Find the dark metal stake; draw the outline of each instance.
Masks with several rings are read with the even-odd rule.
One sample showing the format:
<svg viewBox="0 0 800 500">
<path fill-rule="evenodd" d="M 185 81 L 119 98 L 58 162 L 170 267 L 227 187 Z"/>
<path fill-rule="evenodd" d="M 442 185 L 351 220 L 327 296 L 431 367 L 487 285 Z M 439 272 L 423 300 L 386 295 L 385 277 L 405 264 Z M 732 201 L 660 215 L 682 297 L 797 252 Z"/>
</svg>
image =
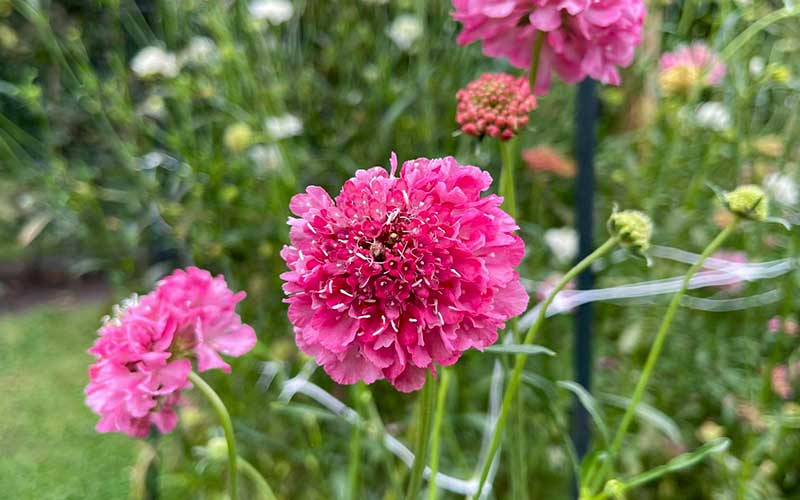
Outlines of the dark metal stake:
<svg viewBox="0 0 800 500">
<path fill-rule="evenodd" d="M 593 213 L 595 184 L 594 167 L 595 129 L 598 109 L 598 102 L 595 90 L 596 84 L 594 80 L 587 78 L 578 86 L 576 113 L 576 137 L 575 141 L 577 165 L 577 177 L 575 183 L 575 218 L 579 241 L 578 260 L 582 259 L 594 250 L 593 236 L 594 226 Z M 592 305 L 588 303 L 578 307 L 575 317 L 574 361 L 575 381 L 590 391 L 592 371 Z M 589 415 L 582 405 L 574 398 L 571 427 L 571 436 L 579 459 L 583 458 L 590 446 L 591 436 Z M 593 288 L 593 275 L 590 268 L 578 276 L 577 288 L 583 290 Z M 578 498 L 578 478 L 573 478 L 573 498 Z"/>
</svg>

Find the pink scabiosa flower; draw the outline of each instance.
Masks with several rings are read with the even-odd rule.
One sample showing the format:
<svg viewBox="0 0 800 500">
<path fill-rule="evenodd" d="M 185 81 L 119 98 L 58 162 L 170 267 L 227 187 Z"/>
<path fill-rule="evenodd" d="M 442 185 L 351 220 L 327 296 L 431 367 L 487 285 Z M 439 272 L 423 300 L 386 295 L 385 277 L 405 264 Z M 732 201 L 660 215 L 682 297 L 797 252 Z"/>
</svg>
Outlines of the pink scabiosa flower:
<svg viewBox="0 0 800 500">
<path fill-rule="evenodd" d="M 116 307 L 113 318 L 105 318 L 94 346 L 89 351 L 97 360 L 88 370 L 90 381 L 85 390 L 87 405 L 102 417 L 95 428 L 100 432 L 122 432 L 135 437 L 145 437 L 153 424 L 162 433 L 170 432 L 177 423 L 176 405 L 180 402 L 181 391 L 189 386 L 188 377 L 192 368 L 191 359 L 196 359 L 199 372 L 217 367 L 230 372 L 230 367 L 219 357 L 219 353 L 238 357 L 250 350 L 257 340 L 251 327 L 241 322 L 234 306 L 245 297 L 244 292 L 234 293 L 229 290 L 223 276 L 212 277 L 207 271 L 195 268 L 177 271 L 160 282 L 155 290 L 140 298 L 135 296 Z"/>
<path fill-rule="evenodd" d="M 419 389 L 424 383 L 427 370 L 456 363 L 463 351 L 472 348 L 482 349 L 494 343 L 505 321 L 523 312 L 529 299 L 514 268 L 523 259 L 524 243 L 514 232 L 518 227 L 513 219 L 499 208 L 502 198 L 495 195 L 479 196 L 491 185 L 491 175 L 473 166 L 462 166 L 452 157 L 431 160 L 422 158 L 404 163 L 398 177 L 396 156 L 392 155 L 390 174 L 382 166 L 359 171 L 345 185 L 334 200 L 321 187 L 313 186 L 293 197 L 289 208 L 298 217 L 289 219 L 291 246 L 285 246 L 281 253 L 290 270 L 282 275 L 288 311 L 300 350 L 313 357 L 337 383 L 348 384 L 386 379 L 403 393 Z"/>
<path fill-rule="evenodd" d="M 479 137 L 487 135 L 506 141 L 510 139 L 523 127 L 528 123 L 528 115 L 536 106 L 536 98 L 530 92 L 529 84 L 525 78 L 519 78 L 503 73 L 485 73 L 462 89 L 456 95 L 458 101 L 456 120 L 464 133 Z"/>
<path fill-rule="evenodd" d="M 535 93 L 542 94 L 547 92 L 553 69 L 566 83 L 575 83 L 589 76 L 602 82 L 617 85 L 621 82 L 617 68 L 631 65 L 635 48 L 641 43 L 641 33 L 646 11 L 643 0 L 453 0 L 454 18 L 464 26 L 457 40 L 462 45 L 482 40 L 484 54 L 491 57 L 504 57 L 517 68 L 530 68 L 537 33 L 545 33 L 537 74 Z"/>
<path fill-rule="evenodd" d="M 549 172 L 563 178 L 573 178 L 576 174 L 576 166 L 572 160 L 553 148 L 548 146 L 539 146 L 523 150 L 522 154 L 522 158 L 527 167 L 532 171 L 537 172 Z"/>
<path fill-rule="evenodd" d="M 697 85 L 714 86 L 720 83 L 726 74 L 726 67 L 717 54 L 712 51 L 703 43 L 698 41 L 688 45 L 679 46 L 675 51 L 665 53 L 661 56 L 660 63 L 661 72 L 660 77 L 661 88 L 667 93 L 672 94 L 682 92 L 687 92 Z"/>
</svg>

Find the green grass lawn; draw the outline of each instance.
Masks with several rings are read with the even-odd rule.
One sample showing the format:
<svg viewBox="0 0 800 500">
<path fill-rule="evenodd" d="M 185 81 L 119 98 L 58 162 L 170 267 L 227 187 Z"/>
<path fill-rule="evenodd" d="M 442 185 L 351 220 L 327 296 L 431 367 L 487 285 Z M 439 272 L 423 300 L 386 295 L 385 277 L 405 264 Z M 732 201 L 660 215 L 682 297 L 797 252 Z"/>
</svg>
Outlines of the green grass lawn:
<svg viewBox="0 0 800 500">
<path fill-rule="evenodd" d="M 12 499 L 123 499 L 128 497 L 129 473 L 136 451 L 136 441 L 118 434 L 99 434 L 94 431 L 96 417 L 84 404 L 83 389 L 87 382 L 87 366 L 93 359 L 84 352 L 92 344 L 101 314 L 100 305 L 90 304 L 65 308 L 43 307 L 23 313 L 0 316 L 0 497 Z"/>
</svg>

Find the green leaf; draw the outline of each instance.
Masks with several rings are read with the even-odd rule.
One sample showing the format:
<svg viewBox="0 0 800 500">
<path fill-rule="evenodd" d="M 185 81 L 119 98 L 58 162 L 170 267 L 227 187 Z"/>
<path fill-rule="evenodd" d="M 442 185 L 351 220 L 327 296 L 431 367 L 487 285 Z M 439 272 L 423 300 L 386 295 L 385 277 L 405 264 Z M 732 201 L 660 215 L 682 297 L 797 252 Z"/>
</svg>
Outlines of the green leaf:
<svg viewBox="0 0 800 500">
<path fill-rule="evenodd" d="M 484 352 L 496 353 L 513 354 L 535 355 L 544 354 L 550 356 L 555 356 L 555 352 L 543 346 L 539 345 L 511 344 L 495 344 L 484 349 Z"/>
<path fill-rule="evenodd" d="M 635 411 L 635 416 L 663 432 L 666 437 L 677 444 L 684 444 L 684 440 L 678 425 L 669 416 L 657 409 L 645 403 L 639 403 Z M 625 410 L 630 404 L 630 399 L 628 398 L 608 393 L 599 393 L 598 398 L 602 403 Z"/>
<path fill-rule="evenodd" d="M 679 471 L 693 466 L 704 459 L 709 455 L 723 452 L 728 449 L 731 443 L 730 439 L 722 437 L 711 441 L 691 452 L 680 455 L 661 466 L 656 467 L 646 472 L 637 475 L 623 481 L 626 489 L 629 489 L 651 481 L 667 474 Z"/>
<path fill-rule="evenodd" d="M 600 433 L 604 443 L 608 443 L 609 439 L 608 429 L 600 406 L 595 398 L 581 385 L 572 381 L 558 381 L 557 385 L 572 392 L 578 399 L 583 407 L 587 410 Z"/>
</svg>

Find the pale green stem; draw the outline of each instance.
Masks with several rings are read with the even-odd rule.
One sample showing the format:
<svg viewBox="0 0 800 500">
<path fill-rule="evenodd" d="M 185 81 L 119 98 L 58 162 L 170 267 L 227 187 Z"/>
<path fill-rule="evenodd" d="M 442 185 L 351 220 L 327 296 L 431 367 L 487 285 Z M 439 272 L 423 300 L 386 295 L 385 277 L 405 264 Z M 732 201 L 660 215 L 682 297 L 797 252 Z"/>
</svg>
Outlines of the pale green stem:
<svg viewBox="0 0 800 500">
<path fill-rule="evenodd" d="M 428 496 L 429 500 L 436 500 L 437 495 L 436 478 L 438 471 L 440 451 L 441 433 L 441 427 L 446 404 L 446 398 L 450 375 L 450 371 L 446 368 L 442 368 L 441 373 L 441 378 L 437 396 L 436 406 L 431 434 L 430 472 L 430 476 L 428 482 Z"/>
<path fill-rule="evenodd" d="M 502 406 L 495 427 L 489 449 L 482 467 L 477 491 L 474 497 L 479 498 L 481 493 L 494 457 L 498 449 L 510 408 L 519 387 L 526 358 L 526 354 L 517 354 L 513 371 L 504 395 Z M 593 252 L 582 260 L 566 273 L 541 304 L 538 315 L 528 331 L 523 341 L 523 345 L 528 345 L 533 342 L 546 317 L 546 311 L 557 295 L 564 287 L 595 261 L 610 251 L 618 242 L 617 237 L 611 237 Z"/>
<path fill-rule="evenodd" d="M 354 423 L 352 430 L 350 445 L 350 451 L 348 475 L 348 497 L 352 500 L 358 500 L 359 496 L 359 482 L 361 455 L 363 436 L 362 423 Z M 360 382 L 352 387 L 351 394 L 353 398 L 354 407 L 359 414 L 361 414 L 363 386 L 363 382 Z"/>
<path fill-rule="evenodd" d="M 775 11 L 759 19 L 742 32 L 723 49 L 720 56 L 727 61 L 751 39 L 760 32 L 772 24 L 787 18 L 800 15 L 800 7 L 791 8 L 787 7 Z"/>
<path fill-rule="evenodd" d="M 530 92 L 534 92 L 535 85 L 538 74 L 538 70 L 541 57 L 541 53 L 546 34 L 544 31 L 538 31 L 535 36 L 533 49 L 532 52 L 531 65 L 529 75 L 529 80 Z"/>
<path fill-rule="evenodd" d="M 600 469 L 596 482 L 602 483 L 610 465 L 619 452 L 624 438 L 638 406 L 642 399 L 646 388 L 664 344 L 671 324 L 680 305 L 681 300 L 687 291 L 691 279 L 702 266 L 708 257 L 716 251 L 735 229 L 738 223 L 738 217 L 717 235 L 705 249 L 697 260 L 691 267 L 684 276 L 681 287 L 673 297 L 664 316 L 628 406 L 616 433 L 609 448 L 609 453 Z M 589 478 L 590 482 L 594 478 Z"/>
<path fill-rule="evenodd" d="M 517 209 L 515 196 L 514 175 L 515 162 L 514 157 L 515 142 L 513 139 L 508 141 L 498 140 L 500 150 L 502 165 L 499 186 L 500 195 L 504 197 L 502 208 L 514 219 L 517 215 Z"/>
<path fill-rule="evenodd" d="M 228 467 L 229 471 L 228 484 L 229 495 L 231 500 L 238 500 L 238 491 L 237 456 L 236 445 L 232 422 L 229 414 L 224 404 L 220 398 L 216 393 L 199 375 L 192 371 L 189 374 L 189 379 L 194 386 L 205 396 L 217 414 L 223 429 L 227 444 L 228 460 Z"/>
<path fill-rule="evenodd" d="M 276 500 L 276 497 L 266 480 L 255 467 L 242 457 L 238 457 L 238 467 L 241 472 L 248 477 L 255 486 L 262 500 Z"/>
<path fill-rule="evenodd" d="M 406 500 L 416 500 L 421 487 L 426 460 L 428 456 L 428 446 L 430 434 L 430 430 L 436 394 L 435 380 L 429 370 L 428 371 L 425 384 L 419 397 L 420 403 L 418 418 L 418 425 L 416 431 L 415 459 L 413 463 L 406 496 Z"/>
</svg>

